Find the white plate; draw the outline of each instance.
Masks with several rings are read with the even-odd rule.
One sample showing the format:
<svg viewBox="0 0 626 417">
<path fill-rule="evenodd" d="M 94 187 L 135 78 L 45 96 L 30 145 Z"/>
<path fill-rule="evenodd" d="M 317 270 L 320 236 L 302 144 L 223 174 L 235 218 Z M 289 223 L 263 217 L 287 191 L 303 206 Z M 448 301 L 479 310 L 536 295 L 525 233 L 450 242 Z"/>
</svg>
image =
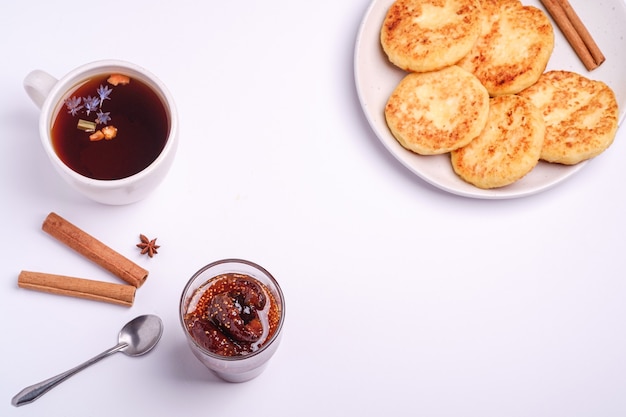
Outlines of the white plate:
<svg viewBox="0 0 626 417">
<path fill-rule="evenodd" d="M 451 193 L 472 198 L 499 199 L 522 197 L 546 190 L 565 180 L 583 168 L 586 162 L 570 166 L 541 162 L 522 179 L 508 186 L 491 190 L 479 189 L 461 180 L 454 172 L 450 164 L 449 155 L 421 156 L 406 150 L 397 142 L 388 129 L 384 116 L 384 106 L 390 94 L 406 73 L 390 64 L 380 45 L 380 29 L 387 11 L 395 0 L 373 0 L 366 12 L 359 28 L 355 47 L 354 66 L 356 87 L 363 110 L 372 128 L 385 147 L 406 167 L 428 183 Z M 588 72 L 555 24 L 555 47 L 547 68 L 574 71 L 591 79 L 602 80 L 614 90 L 620 108 L 619 119 L 620 125 L 626 114 L 626 49 L 623 44 L 626 37 L 626 4 L 624 0 L 570 0 L 571 4 L 583 21 L 606 57 L 606 61 L 598 68 Z M 545 11 L 539 0 L 523 0 L 522 4 L 535 6 Z"/>
</svg>

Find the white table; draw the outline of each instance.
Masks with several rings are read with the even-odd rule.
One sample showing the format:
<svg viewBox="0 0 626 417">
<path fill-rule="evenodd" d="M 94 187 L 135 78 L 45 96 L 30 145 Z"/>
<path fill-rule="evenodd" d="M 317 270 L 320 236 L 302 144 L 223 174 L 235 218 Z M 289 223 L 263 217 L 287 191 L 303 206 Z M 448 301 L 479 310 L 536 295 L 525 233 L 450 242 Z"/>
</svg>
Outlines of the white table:
<svg viewBox="0 0 626 417">
<path fill-rule="evenodd" d="M 260 416 L 596 416 L 626 416 L 626 333 L 623 326 L 626 313 L 626 196 L 624 162 L 626 132 L 621 128 L 612 147 L 573 177 L 551 190 L 522 199 L 486 200 L 456 197 L 427 184 L 400 165 L 382 146 L 364 119 L 355 91 L 352 65 L 354 39 L 369 0 L 299 2 L 276 0 L 261 2 L 165 1 L 24 1 L 0 5 L 0 37 L 2 44 L 0 119 L 0 187 L 3 203 L 0 323 L 3 330 L 0 415 L 61 417 L 239 415 Z M 176 162 L 164 183 L 146 201 L 114 208 L 91 202 L 72 191 L 52 169 L 38 140 L 38 111 L 21 88 L 24 75 L 37 67 L 59 77 L 82 63 L 105 58 L 125 59 L 147 67 L 167 84 L 177 101 L 181 124 L 181 140 Z M 224 384 L 202 367 L 186 346 L 177 313 L 180 292 L 191 275 L 203 265 L 226 256 L 250 259 L 269 269 L 281 283 L 288 305 L 283 342 L 263 375 L 245 384 Z M 131 308 L 18 289 L 19 270 L 32 270 L 118 282 L 112 275 L 85 260 L 40 231 L 41 221 L 53 210 L 151 271 Z M 136 360 L 118 354 L 75 376 L 34 403 L 17 409 L 10 405 L 11 397 L 24 387 L 61 372 L 115 344 L 118 329 L 133 316 L 148 313 L 160 315 L 166 325 L 162 341 L 152 353 Z M 161 248 L 153 259 L 141 256 L 136 246 L 139 233 L 158 238 Z"/>
</svg>

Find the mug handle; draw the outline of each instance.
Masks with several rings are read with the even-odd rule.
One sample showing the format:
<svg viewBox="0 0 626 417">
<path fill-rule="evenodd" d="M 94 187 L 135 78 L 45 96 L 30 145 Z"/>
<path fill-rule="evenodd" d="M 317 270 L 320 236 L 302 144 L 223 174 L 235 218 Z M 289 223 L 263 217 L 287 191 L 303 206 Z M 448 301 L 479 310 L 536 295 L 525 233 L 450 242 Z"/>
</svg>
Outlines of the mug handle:
<svg viewBox="0 0 626 417">
<path fill-rule="evenodd" d="M 37 106 L 37 107 L 41 109 L 46 98 L 58 80 L 46 72 L 41 70 L 34 70 L 27 75 L 24 80 L 24 88 L 31 99 Z"/>
</svg>

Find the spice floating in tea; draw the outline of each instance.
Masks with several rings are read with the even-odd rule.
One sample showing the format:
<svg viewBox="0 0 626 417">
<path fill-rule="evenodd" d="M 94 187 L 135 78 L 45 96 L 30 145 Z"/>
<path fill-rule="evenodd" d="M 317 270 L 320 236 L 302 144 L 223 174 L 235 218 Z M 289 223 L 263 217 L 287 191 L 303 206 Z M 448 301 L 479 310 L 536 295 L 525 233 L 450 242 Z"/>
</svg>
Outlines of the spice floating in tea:
<svg viewBox="0 0 626 417">
<path fill-rule="evenodd" d="M 81 119 L 79 119 L 77 126 L 77 128 L 86 132 L 95 132 L 97 124 L 94 122 L 89 121 Z"/>
<path fill-rule="evenodd" d="M 164 148 L 169 132 L 169 119 L 164 105 L 157 93 L 140 80 L 121 74 L 101 74 L 85 81 L 69 94 L 62 107 L 58 111 L 51 130 L 52 143 L 57 155 L 68 167 L 82 175 L 99 180 L 113 180 L 128 177 L 142 171 L 154 161 Z"/>
<path fill-rule="evenodd" d="M 130 80 L 131 79 L 127 76 L 120 74 L 112 74 L 107 80 L 108 83 L 113 85 L 115 86 L 120 85 L 124 85 L 129 84 Z"/>
</svg>

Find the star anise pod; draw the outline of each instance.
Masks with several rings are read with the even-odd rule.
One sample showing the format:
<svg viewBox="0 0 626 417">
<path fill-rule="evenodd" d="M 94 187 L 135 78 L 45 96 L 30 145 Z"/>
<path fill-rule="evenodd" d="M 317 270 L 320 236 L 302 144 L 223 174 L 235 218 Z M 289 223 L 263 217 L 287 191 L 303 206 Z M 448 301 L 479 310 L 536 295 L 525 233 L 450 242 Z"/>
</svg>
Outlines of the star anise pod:
<svg viewBox="0 0 626 417">
<path fill-rule="evenodd" d="M 158 253 L 157 250 L 160 246 L 156 244 L 157 238 L 150 240 L 145 235 L 141 234 L 139 235 L 141 242 L 135 246 L 141 249 L 141 254 L 147 254 L 151 258 Z"/>
</svg>

